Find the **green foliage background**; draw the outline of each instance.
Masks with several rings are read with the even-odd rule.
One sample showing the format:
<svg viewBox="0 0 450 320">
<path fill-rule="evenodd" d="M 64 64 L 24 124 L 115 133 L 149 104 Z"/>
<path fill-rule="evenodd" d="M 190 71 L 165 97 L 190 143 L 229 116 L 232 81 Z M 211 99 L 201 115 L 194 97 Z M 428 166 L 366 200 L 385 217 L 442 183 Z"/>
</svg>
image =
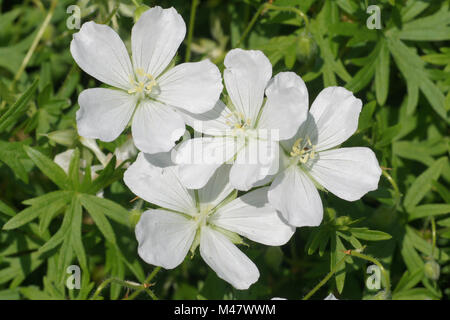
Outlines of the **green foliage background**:
<svg viewBox="0 0 450 320">
<path fill-rule="evenodd" d="M 375 151 L 383 169 L 379 189 L 366 195 L 362 200 L 350 203 L 326 193 L 321 193 L 326 209 L 324 220 L 319 228 L 299 228 L 289 243 L 282 247 L 267 247 L 253 243 L 241 249 L 256 263 L 261 273 L 260 280 L 247 291 L 237 291 L 216 276 L 196 254 L 173 271 L 157 270 L 141 261 L 137 254 L 133 227 L 146 203 L 129 201 L 135 197 L 122 182 L 123 166 L 116 167 L 114 157 L 96 178 L 90 176 L 90 166 L 99 163 L 94 154 L 81 144 L 76 132 L 77 95 L 84 89 L 98 85 L 94 79 L 80 70 L 70 56 L 69 45 L 74 31 L 66 28 L 67 8 L 74 3 L 81 8 L 82 22 L 93 20 L 113 27 L 128 44 L 136 7 L 143 11 L 142 1 L 88 0 L 20 1 L 0 0 L 0 227 L 0 299 L 78 299 L 95 298 L 116 299 L 130 298 L 201 299 L 267 299 L 276 296 L 292 299 L 301 299 L 332 270 L 333 276 L 311 298 L 321 299 L 331 292 L 341 299 L 391 298 L 396 299 L 448 299 L 450 295 L 450 207 L 448 147 L 448 113 L 450 106 L 450 14 L 448 1 L 429 0 L 286 0 L 264 1 L 260 0 L 144 1 L 147 6 L 175 7 L 184 18 L 189 29 L 195 16 L 195 27 L 178 52 L 177 61 L 211 59 L 223 71 L 223 59 L 228 50 L 237 47 L 262 50 L 272 62 L 275 73 L 292 69 L 306 81 L 311 101 L 325 87 L 335 85 L 345 86 L 364 102 L 357 133 L 344 146 L 368 146 Z M 390 291 L 370 290 L 365 286 L 368 258 L 375 258 L 387 271 L 382 287 L 391 284 Z M 82 290 L 68 290 L 65 285 L 67 265 L 76 264 L 82 268 Z M 67 174 L 50 159 L 69 148 L 77 148 Z M 366 10 L 371 3 L 380 7 L 382 29 L 369 30 L 365 24 L 370 15 Z M 116 142 L 99 144 L 104 153 L 111 152 L 127 138 L 125 132 Z M 86 175 L 79 176 L 80 158 L 87 164 Z M 104 198 L 94 196 L 103 188 Z M 366 259 L 356 256 L 361 250 Z M 142 284 L 150 280 L 150 288 Z"/>
</svg>

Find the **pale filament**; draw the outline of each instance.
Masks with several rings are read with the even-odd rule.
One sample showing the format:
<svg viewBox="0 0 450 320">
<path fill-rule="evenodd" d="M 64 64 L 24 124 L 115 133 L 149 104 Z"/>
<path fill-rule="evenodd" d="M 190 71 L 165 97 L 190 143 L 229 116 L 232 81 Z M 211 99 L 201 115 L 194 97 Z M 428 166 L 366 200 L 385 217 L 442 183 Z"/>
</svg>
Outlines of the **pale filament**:
<svg viewBox="0 0 450 320">
<path fill-rule="evenodd" d="M 130 82 L 134 87 L 128 90 L 129 95 L 130 94 L 137 93 L 143 93 L 150 94 L 152 91 L 153 87 L 157 85 L 157 83 L 155 79 L 152 75 L 147 73 L 142 69 L 138 68 L 137 70 L 136 68 L 136 73 L 140 78 L 144 77 L 145 81 L 140 81 L 136 82 L 130 74 Z"/>
<path fill-rule="evenodd" d="M 315 147 L 312 143 L 309 137 L 308 136 L 305 140 L 302 138 L 297 139 L 294 144 L 290 153 L 291 157 L 298 157 L 300 163 L 305 164 L 311 159 L 315 159 Z M 303 145 L 302 141 L 304 141 Z"/>
</svg>

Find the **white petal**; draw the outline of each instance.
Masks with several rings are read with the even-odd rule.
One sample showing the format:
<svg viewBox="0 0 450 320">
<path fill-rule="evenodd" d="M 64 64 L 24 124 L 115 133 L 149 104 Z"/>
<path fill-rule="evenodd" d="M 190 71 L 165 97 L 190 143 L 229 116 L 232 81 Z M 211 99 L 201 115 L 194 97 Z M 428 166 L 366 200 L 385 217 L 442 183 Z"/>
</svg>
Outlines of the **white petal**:
<svg viewBox="0 0 450 320">
<path fill-rule="evenodd" d="M 182 115 L 184 117 L 186 124 L 192 127 L 195 131 L 206 134 L 214 136 L 226 135 L 230 130 L 230 119 L 232 115 L 231 111 L 229 110 L 221 100 L 218 100 L 214 108 L 208 112 L 197 114 L 187 112 L 183 112 Z"/>
<path fill-rule="evenodd" d="M 230 173 L 230 183 L 238 190 L 246 191 L 258 184 L 256 183 L 262 180 L 267 176 L 275 174 L 278 170 L 279 165 L 278 161 L 279 157 L 278 153 L 279 149 L 277 141 L 249 139 L 246 146 L 238 154 Z"/>
<path fill-rule="evenodd" d="M 215 171 L 218 168 L 224 163 L 232 158 L 240 148 L 239 141 L 232 137 L 203 137 L 188 140 L 180 144 L 173 152 L 173 161 L 179 165 L 179 169 L 180 179 L 186 187 L 196 189 L 204 187 Z"/>
<path fill-rule="evenodd" d="M 136 69 L 140 69 L 156 78 L 169 64 L 185 36 L 186 30 L 186 26 L 183 19 L 173 7 L 168 9 L 163 9 L 158 6 L 156 6 L 143 13 L 137 23 L 133 26 L 131 38 L 133 62 Z"/>
<path fill-rule="evenodd" d="M 359 199 L 368 192 L 377 189 L 381 173 L 381 169 L 374 153 L 369 148 L 361 147 L 354 147 L 352 148 L 343 148 L 320 152 L 317 161 L 312 166 L 310 173 L 314 179 L 328 190 L 337 196 L 348 201 L 354 201 Z"/>
<path fill-rule="evenodd" d="M 177 174 L 177 170 L 175 166 L 160 167 L 152 164 L 154 156 L 145 154 L 141 152 L 138 156 L 136 161 L 125 171 L 124 178 L 124 182 L 133 193 L 145 200 L 149 202 L 165 208 L 189 214 L 193 214 L 196 210 L 194 193 L 186 189 L 181 183 Z"/>
<path fill-rule="evenodd" d="M 162 267 L 166 269 L 172 269 L 178 266 L 184 259 L 189 250 L 195 236 L 196 230 L 196 224 L 193 219 L 189 219 L 179 214 L 164 210 L 147 210 L 141 216 L 135 230 L 136 238 L 138 242 L 138 254 L 145 262 Z"/>
<path fill-rule="evenodd" d="M 71 42 L 70 49 L 72 56 L 81 69 L 92 76 L 101 81 L 112 86 L 126 90 L 131 87 L 130 76 L 134 75 L 128 53 L 124 44 L 117 33 L 108 26 L 95 23 L 91 21 L 83 24 L 79 32 L 74 34 Z"/>
<path fill-rule="evenodd" d="M 211 217 L 209 222 L 220 227 L 237 233 L 253 241 L 272 246 L 281 245 L 285 244 L 292 236 L 295 229 L 284 222 L 280 217 L 276 210 L 268 203 L 267 196 L 268 187 L 256 189 L 234 200 L 220 209 Z"/>
<path fill-rule="evenodd" d="M 266 91 L 267 99 L 258 123 L 258 128 L 265 128 L 271 130 L 279 130 L 279 139 L 283 140 L 291 138 L 297 131 L 300 126 L 306 119 L 308 111 L 308 94 L 306 86 L 304 82 L 299 76 L 292 72 L 283 72 L 278 74 L 270 81 Z"/>
<path fill-rule="evenodd" d="M 253 125 L 261 107 L 264 96 L 264 91 L 272 74 L 272 66 L 269 60 L 261 51 L 234 49 L 225 56 L 224 64 L 226 68 L 224 71 L 224 79 L 227 91 L 234 105 L 239 113 L 243 113 L 246 119 L 250 119 Z"/>
<path fill-rule="evenodd" d="M 356 98 L 350 91 L 342 87 L 328 87 L 320 92 L 311 107 L 310 112 L 315 124 L 315 132 L 310 133 L 310 138 L 314 143 L 317 138 L 317 151 L 330 149 L 344 142 L 357 130 L 358 124 L 358 120 L 362 105 L 361 100 Z"/>
<path fill-rule="evenodd" d="M 61 153 L 58 153 L 54 158 L 54 162 L 60 166 L 66 173 L 68 173 L 70 165 L 71 160 L 74 153 L 74 149 L 69 149 Z"/>
<path fill-rule="evenodd" d="M 167 104 L 184 109 L 193 113 L 203 113 L 212 110 L 220 96 L 223 88 L 220 72 L 216 65 L 208 60 L 204 60 L 200 62 L 188 63 L 184 63 L 176 66 L 165 73 L 157 80 L 160 88 L 160 92 L 156 99 Z"/>
<path fill-rule="evenodd" d="M 300 169 L 296 166 L 290 166 L 278 175 L 272 183 L 268 193 L 268 197 L 270 204 L 280 211 L 289 224 L 299 227 L 306 226 L 319 226 L 323 217 L 323 209 L 321 200 L 317 190 L 310 178 Z"/>
<path fill-rule="evenodd" d="M 94 88 L 92 89 L 87 89 L 81 92 L 78 98 L 78 102 L 80 107 L 76 114 L 76 118 L 79 135 L 86 138 L 99 139 L 108 142 L 115 140 L 127 126 L 135 108 L 137 103 L 136 98 L 123 91 L 103 88 Z"/>
<path fill-rule="evenodd" d="M 331 293 L 326 297 L 325 296 L 324 300 L 339 300 Z"/>
<path fill-rule="evenodd" d="M 244 254 L 225 236 L 221 233 L 206 226 L 204 226 L 201 231 L 200 252 L 202 257 L 209 266 L 217 273 L 218 277 L 230 283 L 237 289 L 242 290 L 247 289 L 259 279 L 259 271 L 253 262 Z"/>
<path fill-rule="evenodd" d="M 231 165 L 227 164 L 223 164 L 218 168 L 209 180 L 207 184 L 202 188 L 198 190 L 199 201 L 202 208 L 206 207 L 210 207 L 210 209 L 217 206 L 221 202 L 234 190 L 229 181 L 229 174 Z"/>
<path fill-rule="evenodd" d="M 185 124 L 183 119 L 177 111 L 171 107 L 152 100 L 143 100 L 138 106 L 133 118 L 132 129 L 132 133 L 135 145 L 138 149 L 147 153 L 152 153 L 166 152 L 173 148 L 176 142 L 183 134 L 185 130 Z"/>
</svg>

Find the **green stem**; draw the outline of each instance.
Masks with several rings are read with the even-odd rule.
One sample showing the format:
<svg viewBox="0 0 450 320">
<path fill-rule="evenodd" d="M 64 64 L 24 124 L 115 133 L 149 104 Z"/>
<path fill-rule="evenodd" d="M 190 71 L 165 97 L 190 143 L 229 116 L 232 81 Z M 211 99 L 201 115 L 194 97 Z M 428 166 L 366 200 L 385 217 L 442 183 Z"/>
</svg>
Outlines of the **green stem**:
<svg viewBox="0 0 450 320">
<path fill-rule="evenodd" d="M 146 279 L 142 288 L 136 291 L 127 298 L 127 300 L 132 300 L 136 298 L 142 291 L 146 291 L 153 300 L 158 300 L 157 296 L 150 290 L 149 290 L 147 286 L 149 285 L 151 281 L 161 269 L 161 267 L 156 267 L 152 272 Z"/>
<path fill-rule="evenodd" d="M 434 257 L 434 254 L 436 246 L 436 225 L 434 217 L 431 217 L 432 235 L 432 246 L 431 257 Z"/>
<path fill-rule="evenodd" d="M 297 15 L 303 20 L 305 24 L 305 27 L 308 31 L 309 27 L 309 20 L 306 14 L 300 10 L 294 7 L 282 7 L 271 4 L 270 3 L 267 7 L 269 10 L 282 11 L 295 13 Z"/>
<path fill-rule="evenodd" d="M 191 5 L 190 17 L 188 33 L 187 40 L 187 47 L 186 51 L 185 62 L 189 62 L 191 57 L 191 45 L 194 28 L 195 23 L 196 11 L 198 4 L 198 0 L 192 0 Z"/>
<path fill-rule="evenodd" d="M 325 277 L 322 281 L 321 281 L 309 292 L 304 296 L 302 300 L 307 300 L 321 288 L 336 272 L 340 266 L 344 263 L 347 256 L 344 256 L 333 268 Z"/>
<path fill-rule="evenodd" d="M 148 285 L 152 279 L 156 276 L 156 274 L 160 271 L 161 267 L 156 267 L 152 272 L 147 278 L 143 284 L 135 283 L 130 281 L 126 281 L 116 278 L 110 278 L 104 281 L 99 285 L 91 299 L 92 300 L 96 300 L 101 293 L 109 284 L 113 283 L 117 283 L 121 285 L 130 289 L 136 290 L 132 295 L 133 299 L 144 290 L 153 300 L 158 300 L 157 296 L 149 289 L 148 290 Z"/>
<path fill-rule="evenodd" d="M 53 15 L 56 5 L 58 2 L 58 0 L 52 0 L 48 13 L 44 20 L 44 21 L 39 30 L 23 60 L 21 65 L 20 65 L 19 69 L 15 75 L 11 84 L 10 89 L 13 90 L 16 82 L 19 80 L 28 63 L 45 31 Z"/>
<path fill-rule="evenodd" d="M 244 32 L 239 40 L 236 45 L 236 47 L 239 47 L 247 36 L 250 31 L 253 27 L 259 17 L 264 11 L 269 10 L 289 12 L 295 13 L 297 15 L 303 20 L 305 24 L 305 27 L 308 31 L 309 27 L 309 20 L 306 14 L 304 13 L 300 10 L 294 7 L 283 7 L 277 6 L 267 2 L 262 4 L 254 15 L 244 31 Z"/>
<path fill-rule="evenodd" d="M 385 178 L 389 181 L 393 188 L 394 189 L 397 202 L 397 204 L 400 200 L 401 194 L 399 189 L 398 186 L 395 181 L 392 177 L 386 170 L 387 169 L 382 169 L 382 173 Z"/>
<path fill-rule="evenodd" d="M 373 263 L 379 267 L 385 281 L 386 293 L 388 297 L 390 294 L 390 288 L 391 288 L 389 275 L 388 275 L 386 270 L 380 262 L 376 259 L 368 255 L 362 254 L 360 249 L 358 250 L 351 250 L 345 251 L 346 256 L 343 257 L 333 268 L 325 277 L 322 281 L 317 284 L 302 300 L 307 300 L 323 286 L 336 272 L 341 265 L 341 264 L 345 262 L 347 255 L 350 255 Z"/>
<path fill-rule="evenodd" d="M 259 7 L 257 11 L 254 15 L 244 31 L 244 32 L 238 41 L 236 45 L 236 47 L 239 47 L 240 45 L 244 40 L 256 22 L 258 18 L 266 7 L 267 7 L 268 3 L 264 3 Z"/>
</svg>

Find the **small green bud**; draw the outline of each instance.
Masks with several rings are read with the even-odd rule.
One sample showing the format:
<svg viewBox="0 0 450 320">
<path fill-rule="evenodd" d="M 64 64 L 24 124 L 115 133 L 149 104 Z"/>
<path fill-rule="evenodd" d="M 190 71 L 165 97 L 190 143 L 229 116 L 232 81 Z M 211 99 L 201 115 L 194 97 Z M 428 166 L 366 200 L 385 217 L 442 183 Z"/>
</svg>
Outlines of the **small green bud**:
<svg viewBox="0 0 450 320">
<path fill-rule="evenodd" d="M 309 60 L 315 55 L 317 50 L 317 46 L 310 34 L 305 34 L 300 36 L 299 37 L 297 41 L 297 60 L 300 62 L 305 62 Z"/>
<path fill-rule="evenodd" d="M 437 281 L 439 279 L 440 273 L 440 268 L 439 264 L 435 261 L 433 260 L 429 260 L 431 261 L 426 262 L 424 266 L 424 272 L 427 278 Z"/>
<path fill-rule="evenodd" d="M 55 143 L 63 145 L 69 147 L 73 146 L 75 143 L 77 138 L 77 134 L 75 130 L 73 129 L 69 129 L 65 130 L 59 130 L 51 132 L 46 135 L 48 139 Z"/>
<path fill-rule="evenodd" d="M 150 9 L 150 7 L 146 5 L 139 5 L 141 6 L 137 7 L 134 13 L 134 19 L 135 23 L 137 22 L 143 13 L 149 9 Z"/>
<path fill-rule="evenodd" d="M 142 214 L 142 210 L 140 209 L 134 209 L 130 211 L 130 218 L 129 216 L 130 223 L 133 228 L 136 226 L 139 221 Z"/>
</svg>

